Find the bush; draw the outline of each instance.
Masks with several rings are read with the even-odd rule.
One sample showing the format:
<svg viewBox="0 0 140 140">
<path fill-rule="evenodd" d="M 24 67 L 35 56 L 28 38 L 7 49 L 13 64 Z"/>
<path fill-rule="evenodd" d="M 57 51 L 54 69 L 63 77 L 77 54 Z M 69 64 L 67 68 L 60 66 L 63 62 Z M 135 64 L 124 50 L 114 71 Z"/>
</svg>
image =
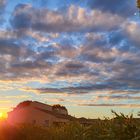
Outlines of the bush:
<svg viewBox="0 0 140 140">
<path fill-rule="evenodd" d="M 128 116 L 128 115 L 121 114 L 123 113 L 117 114 L 116 112 L 112 111 L 114 118 L 112 119 L 97 120 L 93 125 L 89 126 L 83 126 L 79 123 L 77 122 L 73 122 L 58 127 L 54 126 L 48 128 L 34 125 L 26 125 L 12 126 L 6 123 L 3 123 L 0 127 L 0 140 L 140 140 L 140 121 L 135 119 L 133 119 L 133 115 Z"/>
</svg>

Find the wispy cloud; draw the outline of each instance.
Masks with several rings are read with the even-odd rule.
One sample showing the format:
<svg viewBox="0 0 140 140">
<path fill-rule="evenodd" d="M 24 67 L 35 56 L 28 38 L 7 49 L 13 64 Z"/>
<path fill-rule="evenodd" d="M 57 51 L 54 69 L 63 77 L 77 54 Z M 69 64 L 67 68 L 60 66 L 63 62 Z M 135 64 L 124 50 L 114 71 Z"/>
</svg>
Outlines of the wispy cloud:
<svg viewBox="0 0 140 140">
<path fill-rule="evenodd" d="M 102 107 L 127 107 L 134 108 L 132 107 L 136 108 L 139 108 L 140 106 L 140 104 L 78 104 L 81 106 L 89 106 Z"/>
</svg>

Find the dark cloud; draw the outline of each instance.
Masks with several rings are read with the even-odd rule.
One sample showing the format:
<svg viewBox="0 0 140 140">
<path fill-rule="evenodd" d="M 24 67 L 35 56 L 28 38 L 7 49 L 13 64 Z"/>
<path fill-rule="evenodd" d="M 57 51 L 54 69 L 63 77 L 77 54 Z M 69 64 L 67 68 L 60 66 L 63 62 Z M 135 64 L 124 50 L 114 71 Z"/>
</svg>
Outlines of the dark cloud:
<svg viewBox="0 0 140 140">
<path fill-rule="evenodd" d="M 119 81 L 123 83 L 127 83 L 127 87 L 125 88 L 132 88 L 139 89 L 139 85 L 138 84 L 140 81 L 139 73 L 140 61 L 138 60 L 138 56 L 137 56 L 139 53 L 136 55 L 136 52 L 135 54 L 135 58 L 132 58 L 132 57 L 124 61 L 119 62 L 121 63 L 115 64 L 117 65 L 113 67 L 113 71 L 117 72 L 116 73 L 112 78 L 111 80 L 110 78 L 110 81 L 114 81 L 119 82 Z"/>
<path fill-rule="evenodd" d="M 76 62 L 72 61 L 61 65 L 59 69 L 57 70 L 56 75 L 59 76 L 74 76 L 82 74 L 85 74 L 89 72 L 89 68 L 87 67 L 83 64 L 79 62 Z"/>
<path fill-rule="evenodd" d="M 15 64 L 11 65 L 12 68 L 15 68 L 19 70 L 21 69 L 21 70 L 26 72 L 27 69 L 32 69 L 30 70 L 36 69 L 40 69 L 49 67 L 52 66 L 48 63 L 41 61 L 40 62 L 38 61 L 32 62 L 34 61 L 24 61 L 26 62 L 22 62 Z"/>
<path fill-rule="evenodd" d="M 114 16 L 109 13 L 103 13 L 99 11 L 94 11 L 94 15 L 92 10 L 88 15 L 88 11 L 84 10 L 83 8 L 77 7 L 73 5 L 67 8 L 69 9 L 65 10 L 67 11 L 62 13 L 61 11 L 54 11 L 46 9 L 42 9 L 42 10 L 35 8 L 29 5 L 24 4 L 20 4 L 16 6 L 16 7 L 11 18 L 11 22 L 12 26 L 16 29 L 28 29 L 33 28 L 31 29 L 38 30 L 48 32 L 78 32 L 78 31 L 82 32 L 95 30 L 100 29 L 106 30 L 110 30 L 114 29 L 118 27 L 118 23 L 121 23 L 123 19 L 118 16 Z M 88 23 L 85 21 L 89 21 Z M 97 18 L 98 16 L 98 20 Z M 108 16 L 108 20 L 107 18 Z"/>
<path fill-rule="evenodd" d="M 117 95 L 119 94 L 123 96 L 124 94 L 124 96 L 129 95 L 127 96 L 131 95 L 129 96 L 135 95 L 140 93 L 139 90 L 135 90 L 129 89 L 131 90 L 116 90 L 110 91 L 110 94 L 116 94 L 114 95 L 118 94 Z"/>
<path fill-rule="evenodd" d="M 6 0 L 0 0 L 0 23 L 2 24 L 4 20 L 4 16 L 3 15 L 5 11 L 6 4 Z"/>
<path fill-rule="evenodd" d="M 4 9 L 2 8 L 5 8 L 6 0 L 0 0 L 0 13 L 2 13 Z"/>
<path fill-rule="evenodd" d="M 49 93 L 57 93 L 64 94 L 62 93 L 74 94 L 78 94 L 79 93 L 80 94 L 85 93 L 83 94 L 88 93 L 86 92 L 90 90 L 89 89 L 93 88 L 89 86 L 90 87 L 79 86 L 81 87 L 73 87 L 59 88 L 44 88 L 30 89 L 31 88 L 27 89 L 29 88 L 25 89 L 25 90 L 29 91 L 27 90 L 31 91 L 30 90 L 41 94 L 42 93 L 46 94 Z"/>
<path fill-rule="evenodd" d="M 65 67 L 69 69 L 81 69 L 85 66 L 84 65 L 79 63 L 75 63 L 71 62 L 73 63 L 66 63 Z"/>
<path fill-rule="evenodd" d="M 2 80 L 7 79 L 12 80 L 9 78 L 13 78 L 12 77 L 16 79 L 16 78 L 20 76 L 22 71 L 17 70 L 17 74 L 12 68 L 12 64 L 13 65 L 16 63 L 21 63 L 21 62 L 26 60 L 27 59 L 32 55 L 33 55 L 33 51 L 28 48 L 23 44 L 22 43 L 18 43 L 15 39 L 0 39 L 0 59 L 1 57 L 0 62 L 1 66 L 0 69 L 1 73 L 0 78 Z"/>
<path fill-rule="evenodd" d="M 0 40 L 0 54 L 2 55 L 3 54 L 7 54 L 16 56 L 22 54 L 20 53 L 21 51 L 21 47 L 18 46 L 15 42 L 15 40 L 2 40 L 4 39 Z"/>
<path fill-rule="evenodd" d="M 80 0 L 75 0 L 77 1 L 73 0 L 54 0 L 56 1 L 48 0 L 36 0 L 36 2 L 39 6 L 44 7 L 49 7 L 51 5 L 52 6 L 53 4 L 53 6 L 58 8 L 59 9 L 63 9 L 63 10 L 73 4 L 76 5 L 81 5 L 79 4 L 85 5 L 86 3 L 86 1 Z M 35 2 L 33 0 L 31 1 Z"/>
<path fill-rule="evenodd" d="M 87 93 L 91 93 L 99 90 L 103 91 L 101 90 L 117 90 L 124 87 L 125 85 L 120 84 L 122 83 L 106 83 L 96 84 L 92 84 L 87 82 L 86 84 L 82 83 L 78 83 L 80 84 L 76 86 L 67 87 L 53 88 L 42 88 L 32 89 L 28 89 L 26 90 L 31 90 L 35 91 L 39 93 L 64 93 L 74 94 Z"/>
<path fill-rule="evenodd" d="M 51 63 L 52 62 L 53 63 L 54 61 L 54 64 L 58 62 L 60 58 L 59 58 L 58 54 L 59 56 L 59 49 L 53 46 L 46 46 L 48 47 L 41 46 L 43 47 L 39 47 L 37 51 L 38 51 L 38 54 L 36 56 L 37 61 L 47 61 Z"/>
<path fill-rule="evenodd" d="M 107 56 L 103 58 L 104 57 L 98 56 L 98 53 L 97 55 L 96 51 L 93 53 L 83 53 L 82 56 L 81 54 L 79 58 L 82 60 L 87 61 L 99 63 L 105 62 L 110 63 L 114 61 L 116 59 L 113 57 L 107 57 Z"/>
<path fill-rule="evenodd" d="M 136 11 L 137 11 L 136 8 L 136 4 L 134 0 L 128 0 L 130 1 L 124 0 L 103 0 L 105 1 L 101 0 L 88 0 L 88 2 L 87 3 L 90 8 L 99 9 L 103 11 L 105 11 L 110 12 L 114 14 L 118 14 L 122 16 L 128 17 L 129 15 L 129 17 L 133 16 Z"/>
<path fill-rule="evenodd" d="M 31 20 L 32 16 L 31 13 L 30 14 L 27 10 L 31 7 L 28 5 L 24 4 L 20 4 L 16 6 L 15 9 L 15 11 L 17 12 L 13 13 L 14 18 L 13 16 L 13 20 L 12 18 L 11 21 L 12 26 L 18 29 L 30 28 L 31 24 Z"/>
<path fill-rule="evenodd" d="M 114 48 L 113 42 L 114 42 L 116 46 L 117 45 L 119 46 L 115 40 L 116 40 L 118 36 L 116 38 L 114 34 L 109 36 L 106 36 L 107 34 L 108 33 L 104 34 L 92 33 L 88 33 L 86 38 L 83 44 L 83 48 L 82 46 L 80 50 L 80 55 L 78 56 L 80 60 L 85 61 L 87 61 L 97 63 L 112 63 L 117 59 L 119 54 L 121 55 L 123 52 L 118 50 L 115 46 Z M 119 42 L 123 40 L 123 38 L 119 38 Z M 114 39 L 110 37 L 112 37 L 113 35 Z"/>
<path fill-rule="evenodd" d="M 60 78 L 61 77 L 74 77 L 72 78 L 77 77 L 82 78 L 81 76 L 85 77 L 92 76 L 98 76 L 99 73 L 95 70 L 94 69 L 90 69 L 89 65 L 85 63 L 84 65 L 82 62 L 83 61 L 79 61 L 75 60 L 77 61 L 70 61 L 61 63 L 60 62 L 56 68 L 56 73 L 54 74 Z"/>
<path fill-rule="evenodd" d="M 138 96 L 132 96 L 125 94 L 127 95 L 118 95 L 104 96 L 98 96 L 98 99 L 102 99 L 105 98 L 109 100 L 111 99 L 116 100 L 140 100 L 140 97 Z"/>
<path fill-rule="evenodd" d="M 102 107 L 140 107 L 140 104 L 78 104 L 81 106 L 89 106 Z"/>
</svg>

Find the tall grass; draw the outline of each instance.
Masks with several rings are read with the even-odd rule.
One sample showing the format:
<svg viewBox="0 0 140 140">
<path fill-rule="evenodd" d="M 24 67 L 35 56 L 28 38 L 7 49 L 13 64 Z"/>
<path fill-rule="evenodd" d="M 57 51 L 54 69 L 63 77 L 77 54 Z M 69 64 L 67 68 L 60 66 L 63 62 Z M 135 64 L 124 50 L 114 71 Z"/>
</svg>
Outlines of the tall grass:
<svg viewBox="0 0 140 140">
<path fill-rule="evenodd" d="M 130 116 L 122 114 L 123 113 L 117 114 L 116 112 L 112 111 L 114 118 L 112 119 L 97 120 L 93 125 L 87 126 L 83 126 L 79 123 L 77 122 L 73 122 L 57 127 L 53 126 L 49 128 L 37 126 L 35 125 L 29 125 L 11 126 L 6 123 L 3 123 L 0 127 L 0 140 L 140 140 L 140 121 L 132 118 L 134 117 L 131 114 Z"/>
</svg>

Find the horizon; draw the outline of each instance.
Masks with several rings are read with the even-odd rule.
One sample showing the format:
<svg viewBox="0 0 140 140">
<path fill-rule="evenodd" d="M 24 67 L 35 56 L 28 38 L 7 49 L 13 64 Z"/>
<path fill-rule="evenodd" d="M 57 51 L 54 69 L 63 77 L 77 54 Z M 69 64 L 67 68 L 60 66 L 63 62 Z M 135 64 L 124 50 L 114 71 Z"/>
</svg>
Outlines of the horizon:
<svg viewBox="0 0 140 140">
<path fill-rule="evenodd" d="M 26 100 L 21 102 L 20 102 L 10 110 L 7 112 L 0 112 L 0 121 L 2 121 L 2 122 L 7 120 L 9 116 L 8 113 L 12 112 L 17 108 L 19 108 L 20 110 L 21 105 L 20 104 L 27 102 L 32 102 L 32 103 L 36 102 L 42 104 L 52 106 L 57 105 L 61 105 L 59 106 L 66 107 L 60 104 L 49 104 L 37 101 L 30 100 Z M 106 116 L 98 117 L 94 118 L 96 117 L 93 118 L 80 116 L 75 116 L 74 114 L 72 115 L 70 114 L 68 108 L 65 109 L 68 111 L 68 115 L 72 116 L 76 118 L 80 118 L 93 119 L 102 119 L 100 120 L 110 119 L 114 118 L 114 112 L 118 114 L 119 115 L 123 114 L 127 116 L 135 115 L 132 113 L 134 112 L 129 112 L 129 114 L 125 114 L 121 112 L 117 112 L 113 110 L 110 110 L 111 116 Z M 138 115 L 139 117 L 139 113 L 138 111 L 137 117 L 134 118 L 139 118 Z"/>
<path fill-rule="evenodd" d="M 49 105 L 58 104 L 65 106 L 68 110 L 70 115 L 78 117 L 95 118 L 112 117 L 111 110 L 128 114 L 133 113 L 136 118 L 137 114 L 140 110 L 140 74 L 140 57 L 140 20 L 139 11 L 136 5 L 136 1 L 132 0 L 128 1 L 124 0 L 97 0 L 40 0 L 25 0 L 21 1 L 13 0 L 0 0 L 0 116 L 9 111 L 19 103 L 26 100 L 38 101 Z"/>
</svg>

